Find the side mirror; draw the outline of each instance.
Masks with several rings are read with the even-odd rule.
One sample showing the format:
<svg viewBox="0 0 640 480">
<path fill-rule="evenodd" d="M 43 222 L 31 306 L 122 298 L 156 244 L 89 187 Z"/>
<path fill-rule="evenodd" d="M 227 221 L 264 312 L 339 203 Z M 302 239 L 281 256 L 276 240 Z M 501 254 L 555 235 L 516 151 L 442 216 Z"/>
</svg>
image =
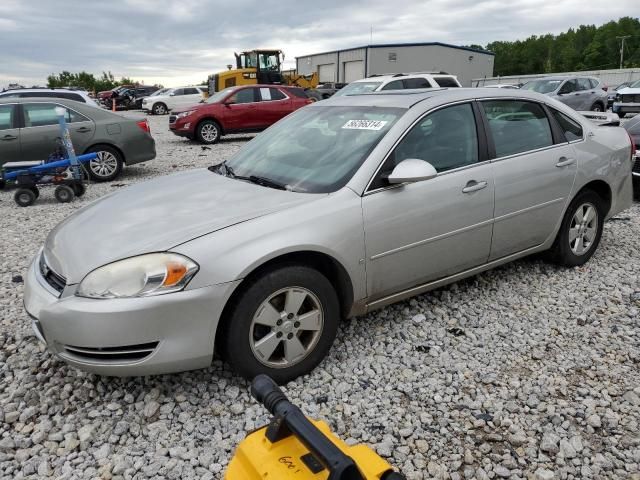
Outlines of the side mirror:
<svg viewBox="0 0 640 480">
<path fill-rule="evenodd" d="M 173 92 L 169 93 L 169 96 L 175 96 L 175 94 L 176 93 Z"/>
<path fill-rule="evenodd" d="M 393 184 L 412 183 L 434 178 L 438 175 L 436 169 L 428 162 L 423 160 L 411 158 L 401 161 L 393 170 L 388 179 L 389 183 Z"/>
</svg>

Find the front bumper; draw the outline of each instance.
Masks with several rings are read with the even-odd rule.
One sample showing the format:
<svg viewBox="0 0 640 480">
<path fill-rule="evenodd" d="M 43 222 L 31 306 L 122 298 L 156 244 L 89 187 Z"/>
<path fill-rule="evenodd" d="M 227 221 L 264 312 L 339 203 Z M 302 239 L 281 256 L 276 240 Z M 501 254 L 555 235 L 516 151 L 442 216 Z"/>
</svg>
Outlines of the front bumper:
<svg viewBox="0 0 640 480">
<path fill-rule="evenodd" d="M 70 290 L 75 290 L 75 286 L 67 286 L 59 298 L 47 285 L 39 270 L 37 258 L 30 265 L 25 281 L 24 304 L 37 336 L 46 343 L 50 351 L 66 362 L 77 368 L 102 375 L 133 376 L 168 373 L 206 367 L 210 365 L 213 356 L 215 336 L 224 305 L 239 282 L 233 282 L 152 297 L 125 299 L 91 299 L 74 296 Z"/>
<path fill-rule="evenodd" d="M 178 119 L 175 115 L 171 114 L 169 120 L 169 128 L 171 132 L 178 136 L 185 137 L 194 135 L 194 129 L 195 123 L 187 118 L 183 119 L 182 118 Z"/>
<path fill-rule="evenodd" d="M 613 103 L 612 110 L 615 113 L 636 113 L 640 112 L 640 102 L 617 102 L 617 101 Z"/>
</svg>

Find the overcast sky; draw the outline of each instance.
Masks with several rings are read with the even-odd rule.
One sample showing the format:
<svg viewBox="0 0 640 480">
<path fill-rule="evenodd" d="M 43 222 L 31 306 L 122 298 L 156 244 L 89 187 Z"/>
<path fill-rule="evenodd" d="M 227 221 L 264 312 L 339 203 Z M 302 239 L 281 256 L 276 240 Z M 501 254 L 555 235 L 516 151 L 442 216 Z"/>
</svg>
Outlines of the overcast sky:
<svg viewBox="0 0 640 480">
<path fill-rule="evenodd" d="M 84 70 L 97 74 L 109 70 L 119 77 L 125 75 L 148 84 L 159 83 L 169 86 L 199 83 L 234 60 L 232 52 L 256 48 L 281 48 L 286 52 L 286 66 L 295 66 L 295 56 L 374 43 L 439 41 L 456 44 L 486 44 L 491 41 L 522 39 L 533 34 L 557 33 L 581 24 L 602 24 L 609 20 L 638 13 L 638 0 L 595 1 L 577 0 L 342 0 L 299 1 L 281 0 L 271 2 L 250 0 L 217 1 L 211 0 L 81 0 L 0 0 L 0 87 L 16 82 L 28 85 L 45 84 L 47 75 L 65 70 L 74 72 Z"/>
</svg>

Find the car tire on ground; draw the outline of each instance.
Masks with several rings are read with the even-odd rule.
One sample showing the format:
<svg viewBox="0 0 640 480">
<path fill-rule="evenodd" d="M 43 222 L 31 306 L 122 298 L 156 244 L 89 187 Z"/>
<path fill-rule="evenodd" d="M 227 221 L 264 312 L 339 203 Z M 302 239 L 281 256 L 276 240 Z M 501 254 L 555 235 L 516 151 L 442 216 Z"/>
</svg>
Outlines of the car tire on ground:
<svg viewBox="0 0 640 480">
<path fill-rule="evenodd" d="M 59 203 L 68 203 L 72 201 L 75 196 L 74 190 L 70 186 L 66 185 L 60 185 L 54 190 L 54 195 L 56 199 Z"/>
<path fill-rule="evenodd" d="M 76 197 L 80 197 L 83 196 L 86 191 L 86 186 L 82 183 L 78 182 L 73 184 L 72 188 Z"/>
<path fill-rule="evenodd" d="M 37 196 L 31 188 L 19 188 L 14 195 L 14 200 L 16 204 L 22 207 L 27 207 L 32 205 L 35 203 Z"/>
<path fill-rule="evenodd" d="M 199 123 L 196 129 L 196 137 L 199 142 L 207 144 L 213 144 L 218 142 L 220 138 L 221 134 L 221 130 L 220 126 L 216 121 L 212 120 L 204 120 Z"/>
<path fill-rule="evenodd" d="M 29 187 L 28 188 L 34 192 L 36 199 L 39 198 L 39 190 L 36 185 Z"/>
<path fill-rule="evenodd" d="M 590 190 L 584 190 L 577 195 L 570 204 L 566 212 L 556 239 L 550 251 L 551 260 L 561 265 L 570 267 L 579 266 L 585 264 L 595 252 L 599 244 L 602 235 L 604 220 L 606 213 L 605 205 L 601 197 L 596 193 Z"/>
<path fill-rule="evenodd" d="M 281 384 L 307 373 L 317 366 L 328 353 L 336 335 L 340 314 L 338 297 L 329 280 L 317 270 L 307 267 L 293 264 L 278 267 L 267 271 L 248 282 L 232 301 L 223 323 L 219 343 L 224 357 L 236 372 L 247 379 L 253 379 L 257 374 L 265 373 Z"/>
<path fill-rule="evenodd" d="M 168 109 L 166 105 L 162 102 L 158 102 L 153 105 L 152 109 L 152 113 L 156 115 L 163 115 L 168 113 Z"/>
<path fill-rule="evenodd" d="M 102 182 L 111 181 L 119 176 L 123 168 L 124 162 L 121 153 L 116 149 L 107 145 L 97 145 L 89 149 L 86 153 L 97 153 L 98 157 L 97 159 L 89 161 L 88 166 L 89 177 L 96 182 Z"/>
<path fill-rule="evenodd" d="M 617 114 L 620 119 L 621 117 L 621 119 L 625 117 L 626 115 L 626 113 L 624 112 L 618 112 Z"/>
<path fill-rule="evenodd" d="M 603 104 L 599 102 L 595 102 L 591 107 L 590 109 L 591 111 L 602 112 L 604 111 L 604 106 Z"/>
</svg>

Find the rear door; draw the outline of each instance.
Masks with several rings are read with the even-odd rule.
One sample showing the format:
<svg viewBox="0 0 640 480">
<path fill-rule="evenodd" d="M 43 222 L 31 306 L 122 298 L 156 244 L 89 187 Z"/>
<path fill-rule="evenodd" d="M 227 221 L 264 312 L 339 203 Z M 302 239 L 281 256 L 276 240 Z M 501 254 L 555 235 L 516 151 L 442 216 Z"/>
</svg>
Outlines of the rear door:
<svg viewBox="0 0 640 480">
<path fill-rule="evenodd" d="M 548 239 L 560 221 L 567 204 L 577 170 L 576 155 L 572 146 L 549 119 L 543 106 L 538 102 L 516 99 L 480 101 L 487 122 L 489 145 L 495 182 L 495 214 L 490 261 L 540 245 Z"/>
<path fill-rule="evenodd" d="M 255 111 L 256 119 L 256 125 L 266 128 L 290 113 L 294 110 L 291 99 L 279 89 L 274 87 L 259 87 L 260 100 Z"/>
<path fill-rule="evenodd" d="M 57 149 L 57 140 L 61 134 L 55 109 L 60 106 L 67 111 L 66 119 L 76 154 L 82 153 L 89 145 L 95 133 L 95 126 L 93 121 L 78 112 L 59 104 L 45 102 L 39 103 L 34 102 L 22 104 L 24 123 L 20 131 L 20 141 L 23 160 L 44 160 Z"/>
<path fill-rule="evenodd" d="M 595 92 L 588 78 L 577 78 L 578 92 L 578 96 L 579 102 L 577 103 L 576 110 L 580 110 L 585 111 L 590 110 L 595 98 Z"/>
<path fill-rule="evenodd" d="M 12 161 L 17 161 L 21 160 L 20 149 L 20 131 L 18 127 L 18 104 L 4 104 L 0 106 L 0 165 Z"/>
<path fill-rule="evenodd" d="M 582 94 L 578 90 L 577 79 L 569 79 L 563 83 L 558 92 L 558 100 L 574 109 L 578 109 L 577 107 L 580 103 Z"/>
</svg>

